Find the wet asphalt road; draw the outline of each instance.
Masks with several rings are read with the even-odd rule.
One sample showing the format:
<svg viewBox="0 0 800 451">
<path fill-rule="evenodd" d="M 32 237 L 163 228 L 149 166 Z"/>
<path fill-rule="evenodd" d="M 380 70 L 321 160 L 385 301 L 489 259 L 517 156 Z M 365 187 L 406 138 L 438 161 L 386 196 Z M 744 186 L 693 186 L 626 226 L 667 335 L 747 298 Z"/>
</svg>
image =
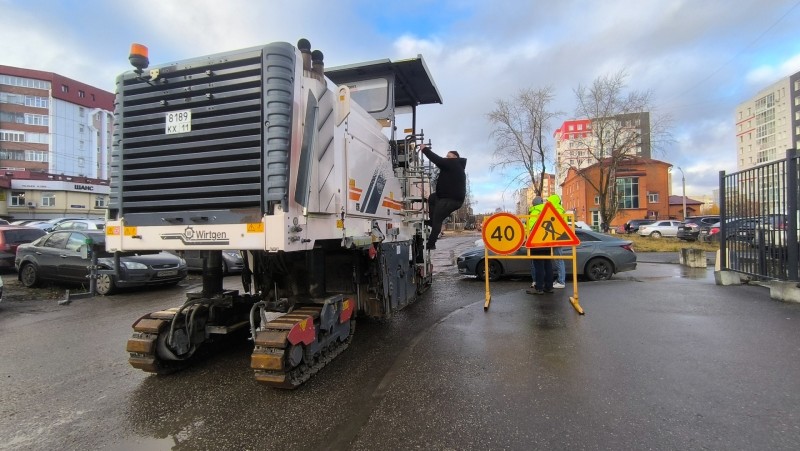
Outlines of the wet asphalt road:
<svg viewBox="0 0 800 451">
<path fill-rule="evenodd" d="M 433 289 L 389 322 L 360 320 L 351 347 L 297 391 L 279 391 L 255 384 L 249 367 L 250 345 L 244 341 L 173 376 L 157 377 L 130 368 L 124 348 L 133 321 L 146 312 L 182 303 L 187 286 L 125 293 L 112 297 L 77 300 L 67 307 L 51 302 L 0 303 L 0 449 L 256 449 L 610 449 L 797 449 L 800 439 L 800 305 L 771 301 L 766 288 L 755 286 L 722 287 L 713 284 L 713 269 L 691 269 L 665 263 L 640 263 L 638 270 L 619 274 L 608 282 L 578 284 L 585 316 L 578 316 L 567 301 L 571 287 L 543 297 L 524 294 L 531 280 L 507 280 L 492 284 L 492 305 L 484 312 L 484 283 L 458 276 L 448 257 L 471 245 L 478 235 L 442 238 L 434 260 L 438 272 Z M 642 254 L 639 261 L 667 261 L 671 258 Z M 238 279 L 226 277 L 225 287 L 237 287 Z"/>
</svg>

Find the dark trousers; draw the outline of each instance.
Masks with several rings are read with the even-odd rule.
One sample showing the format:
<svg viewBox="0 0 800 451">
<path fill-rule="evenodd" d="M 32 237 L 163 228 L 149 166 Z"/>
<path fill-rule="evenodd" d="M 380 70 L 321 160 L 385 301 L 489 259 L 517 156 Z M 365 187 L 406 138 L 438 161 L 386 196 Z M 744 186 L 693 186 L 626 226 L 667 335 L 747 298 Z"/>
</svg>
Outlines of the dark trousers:
<svg viewBox="0 0 800 451">
<path fill-rule="evenodd" d="M 443 221 L 451 214 L 462 206 L 464 200 L 457 200 L 446 198 L 441 198 L 436 195 L 436 193 L 432 193 L 428 199 L 429 207 L 430 211 L 431 229 L 430 237 L 428 239 L 429 246 L 435 245 L 441 231 Z"/>
<path fill-rule="evenodd" d="M 553 261 L 550 259 L 534 259 L 533 262 L 535 275 L 535 290 L 549 291 L 553 290 Z M 547 253 L 542 255 L 549 255 L 549 251 Z M 533 251 L 530 254 L 535 255 Z"/>
</svg>

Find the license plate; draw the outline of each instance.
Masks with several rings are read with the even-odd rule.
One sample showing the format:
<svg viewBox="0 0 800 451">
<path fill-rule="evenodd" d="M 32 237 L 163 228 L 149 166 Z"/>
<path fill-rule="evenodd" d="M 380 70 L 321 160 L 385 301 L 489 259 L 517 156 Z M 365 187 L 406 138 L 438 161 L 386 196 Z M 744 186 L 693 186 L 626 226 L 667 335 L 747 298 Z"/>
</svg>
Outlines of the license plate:
<svg viewBox="0 0 800 451">
<path fill-rule="evenodd" d="M 166 271 L 161 271 L 157 272 L 157 277 L 164 277 L 175 276 L 178 274 L 178 270 L 164 270 Z"/>
<path fill-rule="evenodd" d="M 166 114 L 165 123 L 165 134 L 177 134 L 191 132 L 191 110 L 180 110 L 178 111 L 170 112 Z"/>
</svg>

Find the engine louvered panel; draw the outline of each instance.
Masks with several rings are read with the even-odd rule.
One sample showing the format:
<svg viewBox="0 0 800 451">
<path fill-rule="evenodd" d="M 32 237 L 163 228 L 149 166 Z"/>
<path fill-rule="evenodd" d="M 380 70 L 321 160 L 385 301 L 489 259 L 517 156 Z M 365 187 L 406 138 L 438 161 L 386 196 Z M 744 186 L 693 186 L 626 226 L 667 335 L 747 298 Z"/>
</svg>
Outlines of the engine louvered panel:
<svg viewBox="0 0 800 451">
<path fill-rule="evenodd" d="M 157 67 L 158 75 L 150 80 L 131 72 L 118 76 L 113 137 L 115 143 L 111 161 L 111 213 L 149 223 L 148 214 L 178 218 L 204 211 L 266 211 L 265 200 L 280 201 L 287 198 L 292 109 L 294 91 L 295 49 L 287 43 L 275 43 L 266 46 L 194 59 Z M 191 121 L 178 132 L 167 133 L 167 114 L 186 110 L 191 111 Z M 229 217 L 215 213 L 212 217 L 235 222 L 235 214 Z"/>
</svg>

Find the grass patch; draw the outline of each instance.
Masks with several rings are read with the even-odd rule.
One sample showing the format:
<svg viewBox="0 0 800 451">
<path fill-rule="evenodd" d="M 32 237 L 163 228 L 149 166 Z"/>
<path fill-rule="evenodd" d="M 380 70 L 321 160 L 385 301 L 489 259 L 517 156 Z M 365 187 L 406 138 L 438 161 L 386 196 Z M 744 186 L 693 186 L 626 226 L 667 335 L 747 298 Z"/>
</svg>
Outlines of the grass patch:
<svg viewBox="0 0 800 451">
<path fill-rule="evenodd" d="M 630 234 L 626 235 L 618 235 L 619 238 L 626 239 L 632 241 L 635 252 L 678 252 L 683 248 L 702 249 L 706 251 L 713 252 L 719 249 L 718 243 L 692 242 L 666 237 L 658 238 L 654 238 L 647 236 L 641 236 L 637 234 Z"/>
</svg>

